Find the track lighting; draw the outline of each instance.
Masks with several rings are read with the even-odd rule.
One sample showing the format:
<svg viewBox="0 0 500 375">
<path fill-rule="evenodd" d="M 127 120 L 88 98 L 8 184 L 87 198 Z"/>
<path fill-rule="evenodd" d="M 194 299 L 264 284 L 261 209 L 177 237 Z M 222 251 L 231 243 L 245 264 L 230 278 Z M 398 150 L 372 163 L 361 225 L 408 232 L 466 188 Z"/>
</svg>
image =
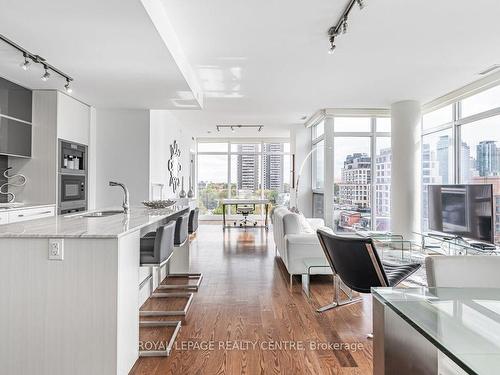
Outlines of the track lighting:
<svg viewBox="0 0 500 375">
<path fill-rule="evenodd" d="M 261 132 L 264 126 L 262 125 L 254 124 L 256 125 L 243 125 L 237 124 L 239 125 L 216 125 L 216 128 L 217 132 L 220 132 L 222 128 L 228 128 L 232 131 L 231 132 L 235 133 L 236 129 L 251 128 L 257 128 L 257 132 Z"/>
<path fill-rule="evenodd" d="M 66 80 L 67 82 L 64 87 L 66 92 L 66 93 L 71 94 L 73 91 L 71 86 L 70 85 L 70 80 L 68 79 Z"/>
<path fill-rule="evenodd" d="M 64 88 L 67 93 L 71 93 L 72 89 L 70 86 L 73 78 L 47 62 L 44 58 L 37 54 L 32 53 L 22 47 L 16 43 L 4 36 L 5 35 L 0 34 L 0 40 L 4 42 L 18 51 L 22 53 L 24 60 L 20 65 L 23 70 L 27 71 L 33 63 L 43 65 L 44 73 L 41 78 L 42 81 L 48 81 L 51 76 L 51 72 L 56 74 L 66 80 L 66 85 L 65 83 Z"/>
<path fill-rule="evenodd" d="M 330 42 L 330 49 L 328 51 L 329 54 L 333 54 L 336 48 L 335 41 L 335 36 L 331 36 L 329 40 Z"/>
<path fill-rule="evenodd" d="M 44 69 L 45 71 L 41 78 L 41 80 L 45 82 L 49 80 L 50 76 L 51 76 L 48 70 L 47 66 L 44 66 Z"/>
<path fill-rule="evenodd" d="M 356 3 L 361 10 L 366 6 L 364 0 L 349 0 L 345 8 L 337 22 L 337 23 L 330 27 L 327 34 L 329 38 L 330 46 L 328 53 L 333 54 L 336 48 L 335 41 L 335 37 L 341 34 L 346 34 L 348 30 L 348 18 L 351 11 L 353 7 L 354 7 Z"/>
<path fill-rule="evenodd" d="M 31 65 L 31 63 L 28 59 L 28 58 L 27 54 L 23 54 L 24 58 L 24 62 L 20 64 L 21 68 L 26 71 L 28 70 L 30 65 Z"/>
</svg>

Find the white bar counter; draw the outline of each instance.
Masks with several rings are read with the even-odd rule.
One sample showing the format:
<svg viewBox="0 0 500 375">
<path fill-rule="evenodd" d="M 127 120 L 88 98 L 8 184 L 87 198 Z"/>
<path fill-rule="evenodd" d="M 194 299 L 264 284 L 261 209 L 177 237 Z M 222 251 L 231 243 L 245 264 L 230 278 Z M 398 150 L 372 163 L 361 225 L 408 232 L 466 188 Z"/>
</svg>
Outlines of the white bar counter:
<svg viewBox="0 0 500 375">
<path fill-rule="evenodd" d="M 49 375 L 68 374 L 128 374 L 138 357 L 139 329 L 139 281 L 140 237 L 160 225 L 176 218 L 190 209 L 185 206 L 176 206 L 161 210 L 150 210 L 142 207 L 132 208 L 127 216 L 122 213 L 105 217 L 83 217 L 82 213 L 46 218 L 0 226 L 0 299 L 0 361 L 3 374 L 45 374 Z M 63 239 L 64 260 L 48 260 L 49 239 Z"/>
</svg>

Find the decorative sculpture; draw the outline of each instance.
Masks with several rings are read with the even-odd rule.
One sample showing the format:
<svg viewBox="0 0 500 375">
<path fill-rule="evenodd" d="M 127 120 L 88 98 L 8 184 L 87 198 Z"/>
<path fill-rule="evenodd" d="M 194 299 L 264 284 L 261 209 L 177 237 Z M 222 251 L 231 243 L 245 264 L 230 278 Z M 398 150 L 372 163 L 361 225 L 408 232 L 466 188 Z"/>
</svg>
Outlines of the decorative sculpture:
<svg viewBox="0 0 500 375">
<path fill-rule="evenodd" d="M 11 203 L 15 201 L 15 195 L 13 192 L 9 191 L 9 186 L 17 187 L 21 187 L 25 185 L 27 180 L 27 179 L 24 175 L 20 174 L 16 174 L 11 176 L 10 177 L 8 173 L 12 168 L 13 167 L 9 167 L 3 172 L 3 176 L 7 179 L 7 182 L 1 185 L 0 188 L 0 194 L 7 195 L 7 203 Z M 19 179 L 18 183 L 9 182 L 9 180 L 13 180 L 14 179 Z"/>
<path fill-rule="evenodd" d="M 169 186 L 171 186 L 174 193 L 176 192 L 180 182 L 179 174 L 182 168 L 181 164 L 180 159 L 181 152 L 177 142 L 174 140 L 173 144 L 170 145 L 170 151 L 171 155 L 168 161 L 168 170 L 170 174 Z"/>
</svg>

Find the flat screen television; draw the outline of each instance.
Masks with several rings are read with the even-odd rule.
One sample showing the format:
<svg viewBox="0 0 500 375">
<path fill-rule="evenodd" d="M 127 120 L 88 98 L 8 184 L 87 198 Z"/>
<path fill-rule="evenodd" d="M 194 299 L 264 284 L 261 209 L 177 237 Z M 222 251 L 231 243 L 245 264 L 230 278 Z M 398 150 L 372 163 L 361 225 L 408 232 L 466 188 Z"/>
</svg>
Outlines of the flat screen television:
<svg viewBox="0 0 500 375">
<path fill-rule="evenodd" d="M 494 243 L 493 189 L 491 184 L 469 185 L 429 185 L 428 190 L 428 208 L 429 228 L 430 230 L 452 235 L 485 242 Z"/>
</svg>

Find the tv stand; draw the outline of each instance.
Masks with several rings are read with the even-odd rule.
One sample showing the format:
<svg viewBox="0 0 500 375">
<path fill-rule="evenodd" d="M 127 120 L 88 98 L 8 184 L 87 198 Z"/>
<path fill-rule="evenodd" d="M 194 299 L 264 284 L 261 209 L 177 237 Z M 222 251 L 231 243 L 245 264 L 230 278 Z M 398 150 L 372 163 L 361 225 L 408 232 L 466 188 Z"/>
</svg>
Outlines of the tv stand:
<svg viewBox="0 0 500 375">
<path fill-rule="evenodd" d="M 500 255 L 500 248 L 493 244 L 478 242 L 469 242 L 459 236 L 451 236 L 446 234 L 434 233 L 423 233 L 413 232 L 421 237 L 421 244 L 422 250 L 426 250 L 437 252 L 446 255 L 476 255 L 480 254 L 489 255 Z"/>
</svg>

